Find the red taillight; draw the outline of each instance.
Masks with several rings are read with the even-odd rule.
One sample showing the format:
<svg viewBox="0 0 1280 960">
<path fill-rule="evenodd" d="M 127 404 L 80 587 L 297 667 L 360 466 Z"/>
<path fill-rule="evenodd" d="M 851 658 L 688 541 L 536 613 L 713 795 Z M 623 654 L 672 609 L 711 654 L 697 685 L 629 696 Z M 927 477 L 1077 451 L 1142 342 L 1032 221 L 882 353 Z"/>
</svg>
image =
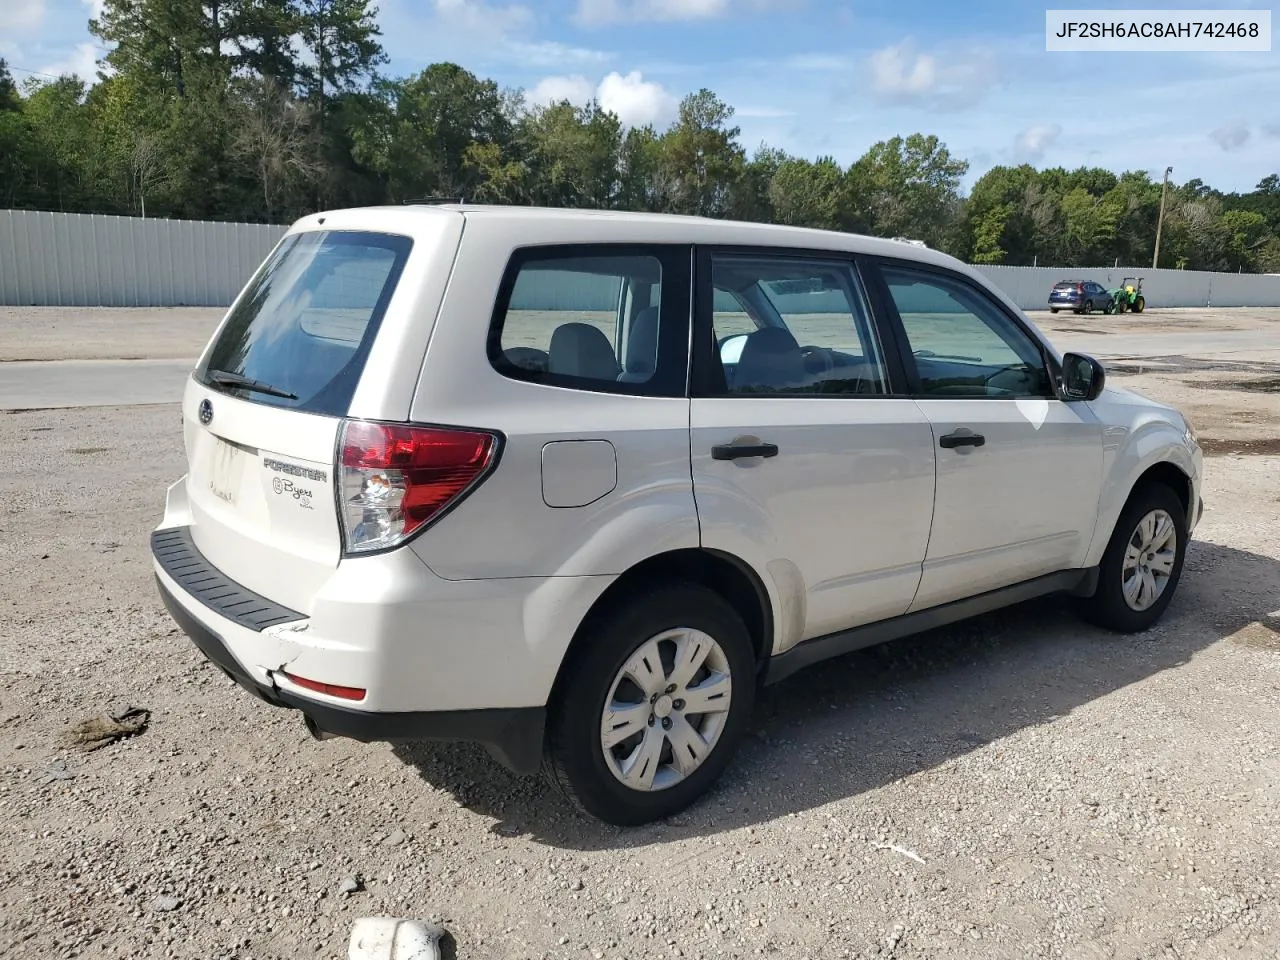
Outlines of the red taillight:
<svg viewBox="0 0 1280 960">
<path fill-rule="evenodd" d="M 1076 287 L 1077 292 L 1082 293 L 1084 292 L 1084 289 L 1083 284 L 1077 284 Z"/>
<path fill-rule="evenodd" d="M 298 676 L 282 671 L 283 675 L 296 685 L 303 688 L 338 698 L 356 701 L 363 700 L 366 694 L 366 690 L 362 688 L 356 688 L 321 682 Z"/>
<path fill-rule="evenodd" d="M 484 476 L 493 464 L 498 439 L 489 432 L 444 428 L 346 421 L 341 441 L 341 511 L 348 551 L 359 552 L 394 546 L 434 517 Z"/>
</svg>

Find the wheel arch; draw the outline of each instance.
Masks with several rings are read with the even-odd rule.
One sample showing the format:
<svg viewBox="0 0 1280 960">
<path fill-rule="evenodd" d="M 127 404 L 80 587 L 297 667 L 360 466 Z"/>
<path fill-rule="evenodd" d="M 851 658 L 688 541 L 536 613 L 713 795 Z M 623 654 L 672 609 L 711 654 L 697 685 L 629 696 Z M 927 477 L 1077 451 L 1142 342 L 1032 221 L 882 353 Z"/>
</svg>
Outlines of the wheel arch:
<svg viewBox="0 0 1280 960">
<path fill-rule="evenodd" d="M 707 548 L 686 548 L 666 551 L 649 557 L 635 564 L 618 577 L 591 605 L 571 639 L 556 675 L 550 694 L 552 700 L 556 697 L 568 666 L 589 639 L 592 625 L 601 614 L 626 598 L 645 588 L 664 581 L 678 581 L 698 583 L 717 593 L 738 612 L 747 628 L 756 656 L 758 669 L 763 669 L 772 650 L 774 616 L 767 588 L 759 574 L 745 561 L 729 553 Z"/>
<path fill-rule="evenodd" d="M 1097 527 L 1084 566 L 1093 566 L 1100 562 L 1115 533 L 1117 525 L 1125 510 L 1139 491 L 1155 483 L 1160 483 L 1170 487 L 1178 497 L 1189 523 L 1194 507 L 1194 484 L 1190 472 L 1173 459 L 1162 458 L 1148 464 L 1138 471 L 1122 495 L 1106 499 L 1112 504 Z"/>
<path fill-rule="evenodd" d="M 1178 497 L 1184 510 L 1184 514 L 1190 523 L 1193 507 L 1193 482 L 1191 476 L 1177 464 L 1169 460 L 1162 460 L 1146 468 L 1134 481 L 1121 509 L 1122 512 L 1142 488 L 1153 483 L 1161 483 L 1171 488 Z"/>
</svg>

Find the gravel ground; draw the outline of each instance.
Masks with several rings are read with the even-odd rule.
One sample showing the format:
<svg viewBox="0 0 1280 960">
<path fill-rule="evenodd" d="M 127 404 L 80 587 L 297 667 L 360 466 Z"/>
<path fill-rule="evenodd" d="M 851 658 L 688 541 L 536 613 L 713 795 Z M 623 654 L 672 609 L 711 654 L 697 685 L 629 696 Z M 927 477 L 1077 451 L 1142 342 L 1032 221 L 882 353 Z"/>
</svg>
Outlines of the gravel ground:
<svg viewBox="0 0 1280 960">
<path fill-rule="evenodd" d="M 834 662 L 768 690 L 741 755 L 710 797 L 670 823 L 624 832 L 577 818 L 537 783 L 512 776 L 467 745 L 398 747 L 310 740 L 297 717 L 256 702 L 207 665 L 170 622 L 153 590 L 146 544 L 169 483 L 183 472 L 177 405 L 0 414 L 0 672 L 0 957 L 342 958 L 356 917 L 386 913 L 443 921 L 461 958 L 784 957 L 1163 959 L 1280 956 L 1280 456 L 1219 454 L 1208 459 L 1205 515 L 1168 617 L 1149 635 L 1120 639 L 1081 626 L 1062 601 L 1039 602 Z M 151 711 L 143 733 L 90 752 L 65 744 L 77 723 L 132 706 Z M 1272 394 L 1220 389 L 1238 399 L 1201 433 L 1231 425 L 1233 408 L 1262 418 L 1253 436 L 1280 436 Z M 1132 377 L 1152 394 L 1202 391 L 1183 376 Z"/>
<path fill-rule="evenodd" d="M 170 359 L 195 359 L 226 312 L 225 308 L 108 308 L 0 307 L 0 361 Z"/>
</svg>

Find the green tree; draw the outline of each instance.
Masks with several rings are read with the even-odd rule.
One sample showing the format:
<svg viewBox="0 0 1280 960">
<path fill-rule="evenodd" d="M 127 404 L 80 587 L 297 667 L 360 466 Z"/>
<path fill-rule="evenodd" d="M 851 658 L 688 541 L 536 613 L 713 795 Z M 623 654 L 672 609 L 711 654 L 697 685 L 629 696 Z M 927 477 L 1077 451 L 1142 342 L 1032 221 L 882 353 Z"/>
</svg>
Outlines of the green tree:
<svg viewBox="0 0 1280 960">
<path fill-rule="evenodd" d="M 823 157 L 816 162 L 800 159 L 789 159 L 781 164 L 771 179 L 768 196 L 775 223 L 835 230 L 844 225 L 848 208 L 847 187 L 844 171 L 832 157 Z"/>
<path fill-rule="evenodd" d="M 519 137 L 528 163 L 529 201 L 539 205 L 574 207 L 611 208 L 618 202 L 620 189 L 620 154 L 623 138 L 621 123 L 615 114 L 602 110 L 594 101 L 582 108 L 565 101 L 531 110 L 520 123 Z"/>
<path fill-rule="evenodd" d="M 1098 197 L 1092 194 L 1083 186 L 1077 186 L 1062 198 L 1062 210 L 1065 229 L 1064 244 L 1068 266 L 1086 266 L 1100 263 L 1114 238 L 1118 213 L 1115 201 Z"/>
<path fill-rule="evenodd" d="M 7 62 L 4 58 L 0 58 L 0 111 L 18 111 L 21 107 L 21 100 L 18 90 L 8 66 Z"/>
<path fill-rule="evenodd" d="M 905 236 L 942 246 L 953 239 L 951 232 L 959 206 L 959 183 L 968 169 L 968 162 L 954 158 L 937 136 L 914 133 L 905 138 L 898 136 L 876 144 L 852 166 L 850 174 L 855 216 L 882 236 Z"/>
<path fill-rule="evenodd" d="M 995 166 L 976 181 L 967 200 L 965 211 L 965 254 L 977 263 L 992 263 L 1030 264 L 1035 256 L 1034 223 L 1025 204 L 1028 186 L 1036 180 L 1036 171 L 1029 164 L 1016 167 Z"/>
<path fill-rule="evenodd" d="M 1221 223 L 1226 233 L 1226 268 L 1244 272 L 1253 272 L 1257 269 L 1259 256 L 1266 245 L 1273 237 L 1263 214 L 1248 210 L 1229 210 L 1221 216 Z"/>
<path fill-rule="evenodd" d="M 482 80 L 454 63 L 434 64 L 411 79 L 391 84 L 388 91 L 394 105 L 386 149 L 388 188 L 393 200 L 404 200 L 425 195 L 465 195 L 481 180 L 474 150 L 468 163 L 468 152 L 475 145 L 497 145 L 500 151 L 510 148 L 514 136 L 507 101 L 493 81 Z"/>
<path fill-rule="evenodd" d="M 735 112 L 711 91 L 705 88 L 682 99 L 677 121 L 660 139 L 660 160 L 658 166 L 660 208 L 670 212 L 710 217 L 725 217 L 728 213 L 732 195 L 742 175 L 745 164 L 745 153 L 738 143 L 739 127 L 729 125 Z"/>
<path fill-rule="evenodd" d="M 294 0 L 296 12 L 294 19 L 303 44 L 309 55 L 309 61 L 298 69 L 302 82 L 323 121 L 329 91 L 348 92 L 356 88 L 361 80 L 371 80 L 378 67 L 388 60 L 379 42 L 380 30 L 376 21 L 377 9 L 369 0 Z"/>
<path fill-rule="evenodd" d="M 636 211 L 657 210 L 661 201 L 660 184 L 660 170 L 662 163 L 662 144 L 652 124 L 628 129 L 622 141 L 619 153 L 619 187 L 617 204 L 620 209 Z"/>
</svg>

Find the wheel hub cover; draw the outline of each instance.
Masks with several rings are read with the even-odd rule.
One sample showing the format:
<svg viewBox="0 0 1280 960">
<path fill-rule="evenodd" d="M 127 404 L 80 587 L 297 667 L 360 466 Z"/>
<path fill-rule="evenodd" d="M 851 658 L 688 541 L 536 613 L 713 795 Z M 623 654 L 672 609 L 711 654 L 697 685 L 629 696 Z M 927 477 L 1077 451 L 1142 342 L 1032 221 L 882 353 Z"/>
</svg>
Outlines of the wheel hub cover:
<svg viewBox="0 0 1280 960">
<path fill-rule="evenodd" d="M 653 710 L 654 715 L 660 719 L 665 719 L 671 715 L 673 708 L 673 702 L 669 695 L 663 695 L 654 703 Z"/>
</svg>

